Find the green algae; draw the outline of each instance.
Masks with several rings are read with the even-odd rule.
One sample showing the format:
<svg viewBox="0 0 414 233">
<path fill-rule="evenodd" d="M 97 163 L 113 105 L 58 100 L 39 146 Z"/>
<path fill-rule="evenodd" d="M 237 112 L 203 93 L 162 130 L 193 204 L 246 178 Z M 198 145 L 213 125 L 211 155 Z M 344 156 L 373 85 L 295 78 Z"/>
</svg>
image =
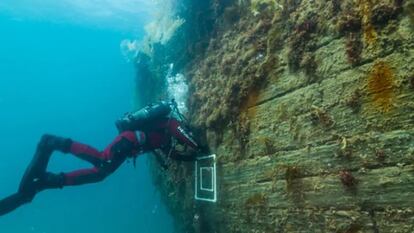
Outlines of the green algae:
<svg viewBox="0 0 414 233">
<path fill-rule="evenodd" d="M 246 207 L 264 206 L 266 204 L 267 200 L 266 195 L 262 193 L 256 193 L 246 199 L 245 203 L 244 203 Z"/>
<path fill-rule="evenodd" d="M 251 3 L 250 10 L 252 13 L 252 14 L 256 16 L 264 12 L 265 11 L 272 11 L 281 10 L 283 9 L 283 5 L 278 1 L 280 0 L 252 0 Z"/>
</svg>

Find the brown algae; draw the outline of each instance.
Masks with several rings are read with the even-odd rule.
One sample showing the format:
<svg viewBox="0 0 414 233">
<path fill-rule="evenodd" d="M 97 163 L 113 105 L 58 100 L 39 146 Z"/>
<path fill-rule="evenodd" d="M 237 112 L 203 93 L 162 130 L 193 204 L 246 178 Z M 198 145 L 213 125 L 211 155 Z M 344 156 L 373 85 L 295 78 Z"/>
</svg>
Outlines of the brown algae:
<svg viewBox="0 0 414 233">
<path fill-rule="evenodd" d="M 368 85 L 367 83 L 368 92 L 372 97 L 372 103 L 377 107 L 379 111 L 383 112 L 387 112 L 391 110 L 393 106 L 394 98 L 394 81 L 395 77 L 394 72 L 388 64 L 383 61 L 380 61 L 374 64 L 368 77 Z"/>
</svg>

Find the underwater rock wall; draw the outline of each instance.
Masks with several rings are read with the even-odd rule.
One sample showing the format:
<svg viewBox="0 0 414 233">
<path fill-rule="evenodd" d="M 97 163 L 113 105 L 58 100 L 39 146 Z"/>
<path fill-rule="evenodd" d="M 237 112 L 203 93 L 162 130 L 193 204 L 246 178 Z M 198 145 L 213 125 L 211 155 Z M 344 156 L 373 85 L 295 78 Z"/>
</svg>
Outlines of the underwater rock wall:
<svg viewBox="0 0 414 233">
<path fill-rule="evenodd" d="M 218 158 L 218 200 L 216 204 L 195 202 L 194 198 L 193 165 L 172 163 L 169 170 L 162 172 L 154 162 L 154 180 L 160 187 L 164 197 L 182 232 L 374 232 L 414 232 L 414 1 L 392 0 L 260 0 L 218 1 L 209 1 L 210 7 L 203 10 L 213 12 L 216 18 L 210 33 L 206 33 L 202 39 L 186 44 L 187 48 L 205 45 L 181 66 L 190 87 L 189 103 L 190 119 Z M 203 13 L 191 12 L 198 17 Z M 196 22 L 204 22 L 202 17 Z"/>
</svg>

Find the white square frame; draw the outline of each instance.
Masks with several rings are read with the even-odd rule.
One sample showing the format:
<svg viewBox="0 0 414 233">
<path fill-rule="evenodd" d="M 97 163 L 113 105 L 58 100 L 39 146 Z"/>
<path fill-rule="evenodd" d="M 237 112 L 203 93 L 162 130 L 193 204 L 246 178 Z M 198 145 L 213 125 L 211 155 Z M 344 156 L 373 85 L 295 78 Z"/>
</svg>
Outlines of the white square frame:
<svg viewBox="0 0 414 233">
<path fill-rule="evenodd" d="M 195 163 L 195 199 L 197 200 L 211 202 L 216 202 L 217 200 L 217 191 L 216 162 L 216 154 L 212 154 L 212 155 L 205 156 L 197 158 L 196 162 Z M 202 183 L 203 178 L 202 173 L 203 170 L 211 170 L 211 184 L 212 182 L 211 188 L 207 188 L 203 187 L 203 181 Z M 201 197 L 199 196 L 198 183 L 200 183 L 200 190 L 213 193 L 213 198 L 209 198 Z M 198 168 L 198 162 L 202 160 L 206 160 L 208 159 L 212 159 L 213 161 L 213 165 L 211 166 L 206 166 Z"/>
<path fill-rule="evenodd" d="M 214 167 L 210 166 L 208 167 L 200 167 L 199 171 L 200 183 L 200 190 L 212 192 L 214 192 Z M 202 176 L 203 177 L 204 177 L 202 173 L 206 171 L 208 171 L 211 175 L 211 181 L 209 187 L 211 188 L 205 188 L 204 185 Z"/>
</svg>

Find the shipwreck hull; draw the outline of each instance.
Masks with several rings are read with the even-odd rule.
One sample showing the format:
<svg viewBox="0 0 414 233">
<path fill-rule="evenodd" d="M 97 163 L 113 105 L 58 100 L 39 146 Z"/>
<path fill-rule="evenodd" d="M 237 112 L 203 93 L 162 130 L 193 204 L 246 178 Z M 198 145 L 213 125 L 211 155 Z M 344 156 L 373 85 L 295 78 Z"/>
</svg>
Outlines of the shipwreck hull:
<svg viewBox="0 0 414 233">
<path fill-rule="evenodd" d="M 187 21 L 195 22 L 192 27 L 209 25 L 198 38 L 180 46 L 176 42 L 165 45 L 165 51 L 172 51 L 170 57 L 184 56 L 180 70 L 188 79 L 191 92 L 188 103 L 190 120 L 212 152 L 217 153 L 217 177 L 218 203 L 194 201 L 194 168 L 192 164 L 173 164 L 164 172 L 154 161 L 153 168 L 154 181 L 158 186 L 176 221 L 179 232 L 334 232 L 414 232 L 414 24 L 414 1 L 359 0 L 355 1 L 318 0 L 312 1 L 210 1 L 207 8 L 197 8 L 197 12 L 180 12 Z M 184 38 L 190 29 L 180 31 L 178 38 Z M 154 61 L 152 67 L 162 67 Z"/>
</svg>

